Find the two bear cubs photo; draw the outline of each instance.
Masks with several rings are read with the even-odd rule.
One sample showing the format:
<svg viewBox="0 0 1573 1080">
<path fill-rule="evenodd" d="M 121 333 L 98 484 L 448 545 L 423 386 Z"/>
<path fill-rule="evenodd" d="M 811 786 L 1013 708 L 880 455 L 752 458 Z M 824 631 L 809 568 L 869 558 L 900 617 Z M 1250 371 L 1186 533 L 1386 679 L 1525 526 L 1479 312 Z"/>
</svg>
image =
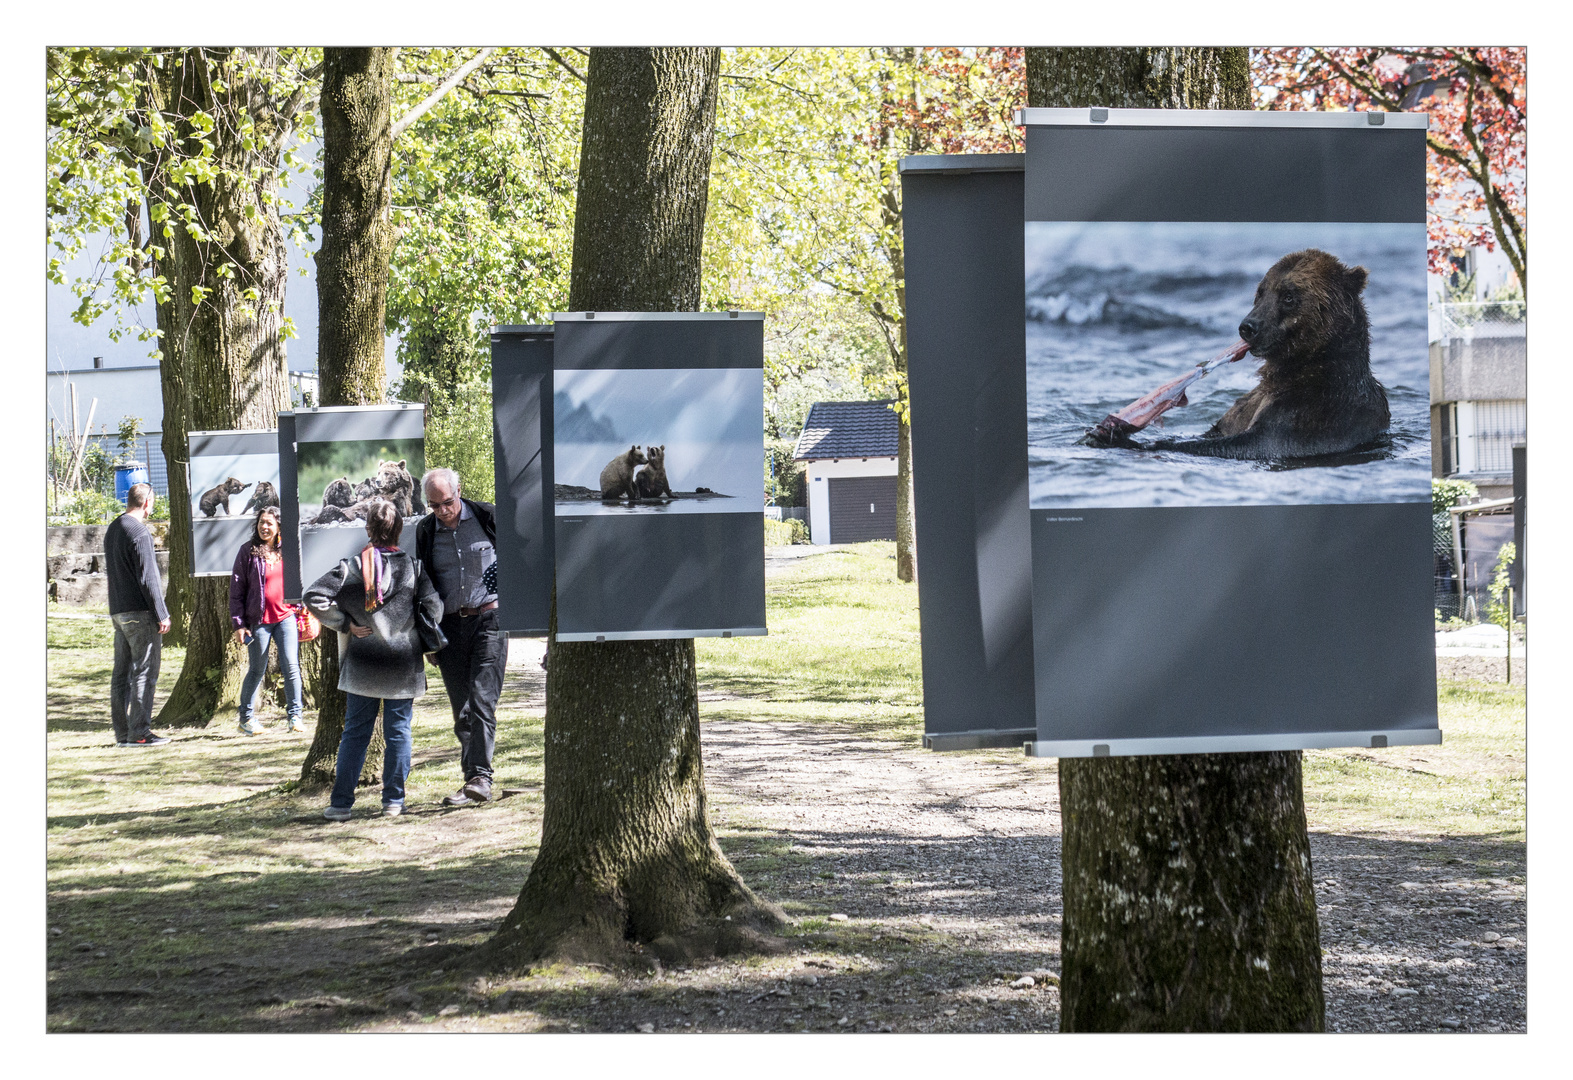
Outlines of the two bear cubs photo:
<svg viewBox="0 0 1573 1080">
<path fill-rule="evenodd" d="M 198 498 L 198 508 L 202 517 L 231 516 L 230 499 L 241 494 L 253 484 L 231 476 L 205 491 Z M 255 489 L 240 514 L 249 515 L 265 507 L 276 507 L 280 505 L 276 486 L 267 480 L 255 481 Z"/>
<path fill-rule="evenodd" d="M 602 500 L 618 500 L 626 497 L 631 501 L 673 496 L 667 477 L 665 466 L 665 445 L 648 446 L 643 453 L 635 443 L 628 452 L 612 459 L 600 474 L 600 491 Z"/>
<path fill-rule="evenodd" d="M 1030 483 L 1034 508 L 1424 501 L 1429 481 L 1429 389 L 1424 230 L 1418 225 L 1369 223 L 1028 222 L 1027 229 L 1027 313 Z"/>
</svg>

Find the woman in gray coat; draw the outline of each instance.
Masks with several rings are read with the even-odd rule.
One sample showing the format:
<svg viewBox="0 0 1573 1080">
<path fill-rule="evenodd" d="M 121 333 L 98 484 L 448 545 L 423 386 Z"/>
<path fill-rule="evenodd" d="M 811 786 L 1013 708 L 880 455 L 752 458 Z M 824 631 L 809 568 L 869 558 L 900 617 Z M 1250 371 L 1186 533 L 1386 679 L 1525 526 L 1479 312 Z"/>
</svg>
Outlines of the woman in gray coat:
<svg viewBox="0 0 1573 1080">
<path fill-rule="evenodd" d="M 439 626 L 443 603 L 418 560 L 396 547 L 404 524 L 393 503 L 378 499 L 366 509 L 366 530 L 370 542 L 358 556 L 345 559 L 305 590 L 302 600 L 325 626 L 339 632 L 340 668 L 338 687 L 347 694 L 346 718 L 338 752 L 335 784 L 324 817 L 337 821 L 348 820 L 380 704 L 382 708 L 385 745 L 382 798 L 383 815 L 402 814 L 405 782 L 410 768 L 413 699 L 426 691 L 424 655 L 445 645 Z"/>
</svg>

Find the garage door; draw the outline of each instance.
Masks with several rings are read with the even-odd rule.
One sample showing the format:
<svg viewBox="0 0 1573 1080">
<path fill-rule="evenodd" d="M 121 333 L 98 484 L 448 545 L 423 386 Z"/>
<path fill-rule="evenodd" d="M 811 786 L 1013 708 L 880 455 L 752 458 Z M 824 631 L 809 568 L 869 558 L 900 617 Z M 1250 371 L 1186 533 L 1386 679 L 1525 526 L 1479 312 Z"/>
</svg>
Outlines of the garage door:
<svg viewBox="0 0 1573 1080">
<path fill-rule="evenodd" d="M 839 544 L 875 540 L 894 540 L 896 536 L 896 511 L 897 477 L 893 476 L 831 478 L 827 479 L 830 517 L 830 542 Z"/>
</svg>

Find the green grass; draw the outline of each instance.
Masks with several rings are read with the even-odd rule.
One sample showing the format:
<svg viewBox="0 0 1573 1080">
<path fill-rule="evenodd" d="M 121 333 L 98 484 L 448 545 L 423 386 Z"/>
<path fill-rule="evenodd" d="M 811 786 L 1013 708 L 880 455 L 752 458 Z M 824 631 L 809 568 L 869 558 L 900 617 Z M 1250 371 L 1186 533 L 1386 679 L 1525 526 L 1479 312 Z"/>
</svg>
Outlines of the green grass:
<svg viewBox="0 0 1573 1080">
<path fill-rule="evenodd" d="M 1521 842 L 1525 839 L 1525 694 L 1523 688 L 1482 682 L 1441 680 L 1438 693 L 1439 714 L 1444 740 L 1440 746 L 1400 747 L 1383 750 L 1309 750 L 1305 756 L 1305 792 L 1308 815 L 1316 825 L 1335 830 L 1481 836 Z"/>
<path fill-rule="evenodd" d="M 766 586 L 769 634 L 764 637 L 696 640 L 699 679 L 703 689 L 748 700 L 706 702 L 705 718 L 771 721 L 837 722 L 867 734 L 917 742 L 922 735 L 922 696 L 917 587 L 894 579 L 894 543 L 871 542 L 804 558 L 782 568 Z"/>
</svg>

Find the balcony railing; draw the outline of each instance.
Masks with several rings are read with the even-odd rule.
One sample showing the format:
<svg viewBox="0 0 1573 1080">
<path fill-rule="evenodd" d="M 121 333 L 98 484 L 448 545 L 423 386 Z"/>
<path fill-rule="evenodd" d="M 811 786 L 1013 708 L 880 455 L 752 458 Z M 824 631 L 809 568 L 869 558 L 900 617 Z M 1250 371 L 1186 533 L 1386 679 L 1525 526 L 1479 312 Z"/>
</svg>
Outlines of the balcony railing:
<svg viewBox="0 0 1573 1080">
<path fill-rule="evenodd" d="M 1509 338 L 1525 336 L 1526 301 L 1484 301 L 1465 303 L 1445 303 L 1432 305 L 1430 314 L 1431 338 L 1438 341 L 1467 340 L 1485 338 Z"/>
</svg>

